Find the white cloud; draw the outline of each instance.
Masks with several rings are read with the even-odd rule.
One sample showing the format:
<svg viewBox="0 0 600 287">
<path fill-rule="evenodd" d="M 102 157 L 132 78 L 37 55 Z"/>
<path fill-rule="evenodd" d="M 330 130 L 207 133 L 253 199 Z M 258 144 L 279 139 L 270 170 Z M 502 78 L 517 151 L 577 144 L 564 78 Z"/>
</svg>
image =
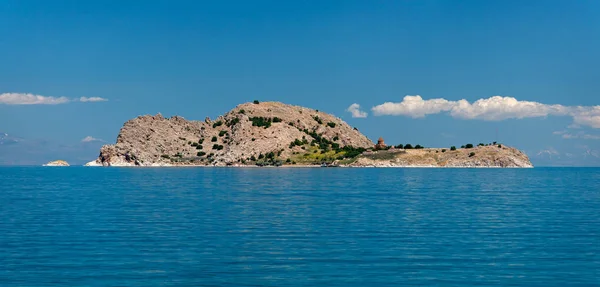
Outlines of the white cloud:
<svg viewBox="0 0 600 287">
<path fill-rule="evenodd" d="M 102 142 L 103 140 L 95 138 L 91 136 L 87 136 L 80 141 L 86 143 L 89 142 Z"/>
<path fill-rule="evenodd" d="M 557 131 L 553 132 L 553 135 L 559 135 L 564 139 L 579 139 L 596 140 L 600 140 L 600 135 L 590 134 L 587 133 L 583 131 L 580 131 L 576 133 L 572 133 L 562 130 L 564 131 Z"/>
<path fill-rule="evenodd" d="M 402 102 L 397 103 L 389 102 L 373 107 L 372 109 L 375 115 L 398 115 L 407 116 L 415 118 L 421 118 L 429 114 L 437 114 L 441 112 L 451 110 L 455 103 L 444 99 L 439 99 L 423 100 L 421 96 L 417 95 L 418 96 L 405 96 Z"/>
<path fill-rule="evenodd" d="M 547 148 L 549 149 L 539 151 L 536 155 L 539 156 L 548 156 L 552 157 L 553 156 L 557 156 L 559 155 L 558 151 L 551 147 Z"/>
<path fill-rule="evenodd" d="M 99 97 L 81 97 L 77 99 L 70 99 L 66 97 L 58 97 L 44 96 L 27 93 L 4 93 L 0 95 L 0 104 L 13 105 L 52 105 L 63 104 L 68 103 L 73 101 L 88 102 L 95 102 L 108 101 L 107 99 Z"/>
<path fill-rule="evenodd" d="M 405 96 L 401 102 L 387 102 L 371 108 L 376 116 L 388 115 L 401 116 L 406 116 L 414 118 L 421 118 L 431 114 L 447 113 L 453 117 L 464 119 L 472 119 L 492 121 L 554 116 L 571 116 L 574 121 L 574 126 L 587 126 L 595 128 L 600 128 L 600 106 L 565 106 L 556 104 L 552 105 L 530 101 L 520 101 L 513 97 L 494 96 L 489 98 L 480 99 L 472 103 L 465 100 L 452 101 L 441 98 L 425 100 L 420 96 Z"/>
<path fill-rule="evenodd" d="M 351 113 L 353 118 L 365 118 L 369 115 L 365 112 L 360 110 L 360 105 L 356 103 L 354 103 L 348 107 L 346 111 L 350 112 Z"/>
<path fill-rule="evenodd" d="M 600 106 L 594 106 L 592 107 L 577 107 L 573 108 L 572 115 L 574 119 L 574 123 L 579 125 L 592 127 L 593 128 L 600 128 Z"/>
<path fill-rule="evenodd" d="M 107 101 L 109 100 L 104 98 L 98 97 L 82 97 L 78 99 L 80 100 L 78 101 L 83 102 L 98 102 Z"/>
<path fill-rule="evenodd" d="M 0 104 L 15 105 L 52 105 L 61 104 L 69 102 L 69 99 L 65 97 L 49 97 L 38 95 L 31 94 L 27 93 L 4 93 L 0 95 Z"/>
<path fill-rule="evenodd" d="M 465 100 L 460 100 L 452 109 L 450 114 L 454 117 L 469 119 L 478 119 L 494 121 L 509 119 L 519 119 L 535 117 L 545 117 L 549 115 L 566 115 L 568 111 L 566 107 L 559 105 L 546 105 L 541 103 L 528 101 L 520 101 L 512 97 L 507 97 L 496 96 L 486 99 L 480 99 L 471 104 Z"/>
</svg>

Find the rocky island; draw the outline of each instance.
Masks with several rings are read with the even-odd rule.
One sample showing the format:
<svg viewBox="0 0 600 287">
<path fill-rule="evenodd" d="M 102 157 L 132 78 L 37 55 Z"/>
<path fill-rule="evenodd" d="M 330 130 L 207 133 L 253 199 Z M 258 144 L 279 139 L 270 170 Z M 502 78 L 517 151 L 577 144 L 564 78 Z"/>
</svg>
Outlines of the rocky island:
<svg viewBox="0 0 600 287">
<path fill-rule="evenodd" d="M 70 166 L 69 163 L 63 160 L 55 160 L 57 161 L 52 161 L 45 164 L 42 166 Z"/>
<path fill-rule="evenodd" d="M 375 144 L 365 136 L 339 118 L 317 110 L 275 102 L 261 102 L 255 101 L 239 105 L 225 114 L 213 120 L 207 118 L 203 121 L 190 121 L 178 116 L 166 118 L 159 114 L 140 116 L 126 122 L 121 129 L 115 144 L 103 146 L 97 159 L 85 166 L 285 166 L 379 166 L 492 167 L 531 167 L 529 160 L 522 152 L 512 148 L 493 146 L 459 150 L 425 149 L 413 150 L 381 146 L 382 143 Z"/>
</svg>

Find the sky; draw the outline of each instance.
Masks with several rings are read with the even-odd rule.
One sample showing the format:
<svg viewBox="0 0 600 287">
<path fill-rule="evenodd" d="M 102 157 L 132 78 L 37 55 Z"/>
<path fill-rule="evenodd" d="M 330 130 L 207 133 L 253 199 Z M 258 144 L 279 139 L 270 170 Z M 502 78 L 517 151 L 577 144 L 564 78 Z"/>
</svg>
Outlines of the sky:
<svg viewBox="0 0 600 287">
<path fill-rule="evenodd" d="M 188 119 L 203 120 L 206 116 L 215 117 L 242 103 L 254 100 L 276 101 L 318 109 L 338 116 L 374 140 L 382 136 L 388 144 L 409 143 L 437 147 L 496 141 L 522 149 L 537 166 L 600 166 L 600 36 L 600 1 L 351 1 L 45 1 L 0 1 L 0 164 L 40 164 L 60 157 L 78 164 L 93 160 L 103 144 L 113 143 L 124 122 L 139 115 L 161 113 L 166 116 L 180 115 Z"/>
</svg>

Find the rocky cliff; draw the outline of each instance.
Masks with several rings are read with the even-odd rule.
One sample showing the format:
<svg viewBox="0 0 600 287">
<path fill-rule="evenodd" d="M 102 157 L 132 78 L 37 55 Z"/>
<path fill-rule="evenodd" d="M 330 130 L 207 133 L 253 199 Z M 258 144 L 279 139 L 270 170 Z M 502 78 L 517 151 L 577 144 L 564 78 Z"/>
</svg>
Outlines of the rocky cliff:
<svg viewBox="0 0 600 287">
<path fill-rule="evenodd" d="M 491 145 L 469 148 L 463 148 L 455 150 L 437 148 L 419 149 L 396 149 L 368 152 L 366 152 L 355 158 L 346 161 L 345 166 L 366 167 L 473 167 L 533 167 L 528 157 L 522 152 L 514 148 L 500 145 Z"/>
<path fill-rule="evenodd" d="M 213 120 L 207 118 L 203 121 L 190 121 L 178 116 L 166 118 L 159 114 L 154 116 L 146 115 L 127 121 L 121 129 L 116 144 L 102 146 L 98 159 L 86 165 L 120 166 L 210 165 L 214 166 L 239 165 L 315 164 L 322 160 L 328 160 L 343 157 L 346 151 L 372 147 L 373 143 L 365 136 L 337 117 L 312 109 L 275 102 L 263 102 L 242 104 L 225 114 Z"/>
</svg>

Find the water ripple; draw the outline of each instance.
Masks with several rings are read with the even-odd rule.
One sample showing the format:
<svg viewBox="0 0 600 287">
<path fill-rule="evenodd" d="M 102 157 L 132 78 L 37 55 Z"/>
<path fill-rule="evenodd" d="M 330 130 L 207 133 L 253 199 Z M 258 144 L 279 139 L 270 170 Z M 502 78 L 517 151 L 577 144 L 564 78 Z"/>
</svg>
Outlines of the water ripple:
<svg viewBox="0 0 600 287">
<path fill-rule="evenodd" d="M 446 286 L 600 286 L 600 169 L 544 168 L 521 170 L 423 169 L 249 169 L 209 168 L 157 169 L 47 168 L 0 168 L 0 286 L 395 286 L 427 285 Z"/>
</svg>

